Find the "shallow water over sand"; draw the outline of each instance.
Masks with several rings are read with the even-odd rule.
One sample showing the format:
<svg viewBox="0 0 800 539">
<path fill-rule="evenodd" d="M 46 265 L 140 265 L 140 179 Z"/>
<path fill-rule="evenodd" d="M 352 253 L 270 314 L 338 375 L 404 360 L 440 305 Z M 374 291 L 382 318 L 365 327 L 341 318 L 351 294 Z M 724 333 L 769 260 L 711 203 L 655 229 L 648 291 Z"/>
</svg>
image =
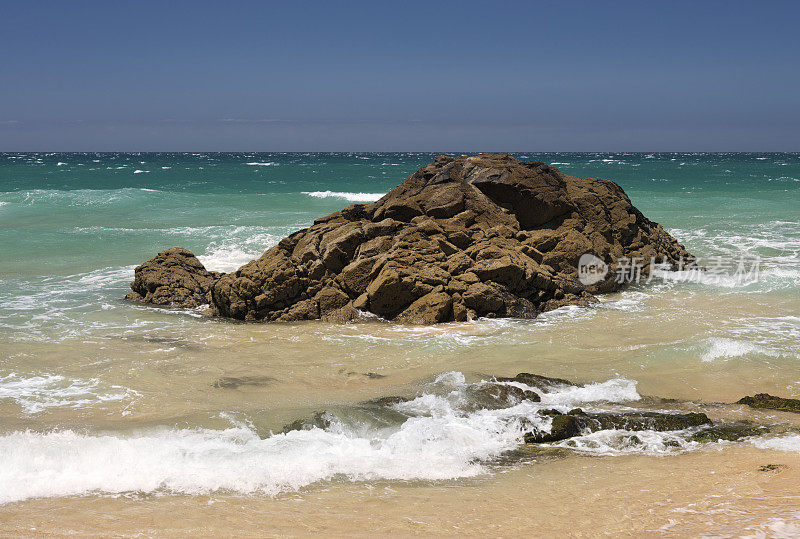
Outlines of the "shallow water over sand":
<svg viewBox="0 0 800 539">
<path fill-rule="evenodd" d="M 800 505 L 796 488 L 800 464 L 800 416 L 728 404 L 757 391 L 800 398 L 800 216 L 797 201 L 797 156 L 770 156 L 772 169 L 762 170 L 756 158 L 692 158 L 702 170 L 694 184 L 684 176 L 665 182 L 640 181 L 635 170 L 652 169 L 647 176 L 670 178 L 691 158 L 659 155 L 656 167 L 647 156 L 551 156 L 566 173 L 617 178 L 639 208 L 701 256 L 759 254 L 762 274 L 757 283 L 715 282 L 685 283 L 673 275 L 608 296 L 590 308 L 565 307 L 534 320 L 486 320 L 429 327 L 411 327 L 379 322 L 345 325 L 318 323 L 259 325 L 206 319 L 193 312 L 157 310 L 121 302 L 133 265 L 172 243 L 188 244 L 213 269 L 229 269 L 315 216 L 348 203 L 328 193 L 378 193 L 388 188 L 430 156 L 370 154 L 369 159 L 262 156 L 229 161 L 218 157 L 140 157 L 156 175 L 162 166 L 221 167 L 223 179 L 253 175 L 232 194 L 209 179 L 194 192 L 172 176 L 152 184 L 88 186 L 84 176 L 66 176 L 61 185 L 50 184 L 64 157 L 40 158 L 50 178 L 35 191 L 35 177 L 5 171 L 0 220 L 6 219 L 0 241 L 13 256 L 4 260 L 0 298 L 0 519 L 9 533 L 307 532 L 494 533 L 753 534 L 798 533 Z M 578 394 L 558 394 L 548 404 L 600 409 L 639 408 L 704 412 L 715 420 L 749 420 L 775 426 L 775 433 L 734 443 L 673 444 L 662 434 L 648 435 L 632 446 L 622 433 L 605 433 L 543 451 L 517 452 L 523 430 L 517 423 L 535 416 L 523 406 L 510 411 L 466 412 L 453 404 L 462 383 L 531 371 L 588 385 Z M 386 395 L 419 396 L 408 421 L 398 422 L 395 416 L 365 417 L 359 402 Z M 326 410 L 342 420 L 333 427 L 278 435 L 287 423 Z M 140 215 L 142 199 L 160 208 L 149 217 Z M 404 167 L 389 179 L 375 182 L 368 177 Z M 223 199 L 237 214 L 213 213 Z M 272 180 L 290 185 L 277 193 L 264 186 Z M 303 167 L 334 175 L 317 181 Z M 355 163 L 375 160 L 360 177 Z M 787 465 L 772 472 L 758 471 L 765 464 Z M 260 190 L 273 202 L 251 202 Z M 281 166 L 293 172 L 281 180 Z"/>
</svg>

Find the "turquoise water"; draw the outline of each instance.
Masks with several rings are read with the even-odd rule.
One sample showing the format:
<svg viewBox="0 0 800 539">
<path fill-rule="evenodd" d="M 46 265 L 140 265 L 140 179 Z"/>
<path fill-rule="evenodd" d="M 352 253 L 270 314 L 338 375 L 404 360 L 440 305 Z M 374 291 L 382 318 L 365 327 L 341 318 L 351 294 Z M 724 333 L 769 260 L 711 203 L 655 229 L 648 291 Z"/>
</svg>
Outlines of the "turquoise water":
<svg viewBox="0 0 800 539">
<path fill-rule="evenodd" d="M 228 272 L 260 254 L 286 234 L 352 202 L 373 200 L 398 184 L 408 175 L 437 154 L 408 153 L 320 154 L 296 153 L 212 153 L 182 154 L 161 153 L 57 154 L 0 154 L 0 327 L 14 340 L 57 338 L 81 329 L 82 324 L 101 328 L 103 319 L 122 321 L 131 309 L 117 300 L 125 293 L 134 266 L 166 247 L 181 245 L 195 252 L 209 268 Z M 661 223 L 700 257 L 762 256 L 767 282 L 759 291 L 790 290 L 797 294 L 800 278 L 800 154 L 606 153 L 527 153 L 514 156 L 551 163 L 569 175 L 609 178 L 619 183 L 646 216 Z"/>
</svg>

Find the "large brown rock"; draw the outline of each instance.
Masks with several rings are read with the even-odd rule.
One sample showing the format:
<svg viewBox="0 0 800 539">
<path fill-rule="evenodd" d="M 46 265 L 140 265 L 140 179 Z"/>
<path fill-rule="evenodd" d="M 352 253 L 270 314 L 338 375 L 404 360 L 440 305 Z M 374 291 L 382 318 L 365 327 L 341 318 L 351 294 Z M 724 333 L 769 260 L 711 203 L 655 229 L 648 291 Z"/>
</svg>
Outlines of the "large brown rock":
<svg viewBox="0 0 800 539">
<path fill-rule="evenodd" d="M 615 263 L 620 257 L 641 258 L 648 273 L 651 256 L 674 266 L 691 255 L 659 225 L 646 219 L 632 204 L 620 187 L 611 181 L 571 177 L 544 163 L 521 161 L 500 153 L 467 157 L 441 157 L 417 171 L 376 203 L 354 205 L 315 221 L 314 225 L 289 236 L 255 260 L 227 275 L 217 277 L 194 264 L 167 264 L 158 257 L 139 267 L 132 287 L 142 301 L 159 304 L 187 305 L 207 299 L 216 315 L 252 321 L 284 321 L 309 319 L 352 320 L 364 311 L 404 323 L 426 324 L 486 316 L 533 318 L 541 312 L 570 304 L 585 305 L 595 299 L 593 294 L 615 290 L 623 285 L 616 282 Z M 578 259 L 588 251 L 607 262 L 611 269 L 605 279 L 587 287 L 578 280 Z M 157 280 L 148 276 L 154 267 L 160 272 Z"/>
<path fill-rule="evenodd" d="M 161 252 L 150 260 L 135 268 L 135 277 L 126 299 L 134 301 L 139 301 L 155 305 L 186 308 L 193 308 L 210 303 L 210 290 L 214 282 L 220 278 L 220 273 L 207 271 L 201 262 L 189 251 L 180 247 L 174 247 Z"/>
</svg>

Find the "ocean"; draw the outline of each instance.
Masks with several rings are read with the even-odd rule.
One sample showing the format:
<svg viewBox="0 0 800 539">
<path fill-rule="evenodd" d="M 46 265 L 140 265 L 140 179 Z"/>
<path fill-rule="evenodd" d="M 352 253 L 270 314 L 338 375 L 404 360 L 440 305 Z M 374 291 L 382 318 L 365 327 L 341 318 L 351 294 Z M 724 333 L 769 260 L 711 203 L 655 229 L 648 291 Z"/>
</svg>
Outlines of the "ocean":
<svg viewBox="0 0 800 539">
<path fill-rule="evenodd" d="M 33 514 L 54 514 L 43 529 L 58 533 L 87 530 L 75 515 L 95 515 L 97 533 L 137 533 L 131 522 L 101 522 L 107 511 L 154 514 L 153 529 L 168 530 L 174 514 L 198 521 L 195 531 L 218 531 L 233 519 L 255 533 L 268 517 L 276 532 L 353 530 L 410 533 L 456 533 L 474 511 L 473 531 L 500 532 L 521 529 L 522 521 L 496 515 L 521 504 L 518 493 L 547 497 L 535 529 L 566 532 L 562 505 L 579 491 L 595 501 L 585 526 L 614 512 L 618 492 L 628 492 L 627 520 L 607 524 L 620 532 L 663 533 L 800 532 L 800 507 L 789 503 L 800 468 L 800 420 L 726 404 L 757 391 L 800 398 L 800 153 L 516 153 L 516 158 L 543 161 L 570 175 L 610 179 L 621 185 L 638 209 L 669 231 L 712 272 L 664 272 L 586 308 L 564 307 L 533 320 L 487 319 L 429 327 L 410 327 L 376 321 L 359 324 L 247 324 L 203 317 L 196 311 L 157 309 L 124 302 L 135 266 L 172 245 L 188 248 L 211 270 L 233 271 L 291 233 L 351 203 L 377 200 L 437 153 L 6 153 L 0 155 L 0 452 L 0 516 L 16 534 L 43 525 Z M 628 408 L 657 398 L 674 399 L 673 409 L 705 411 L 709 416 L 787 424 L 791 429 L 743 441 L 701 445 L 670 433 L 650 433 L 634 443 L 620 431 L 602 431 L 537 455 L 519 454 L 522 435 L 541 407 Z M 473 410 L 463 400 L 469 382 L 529 372 L 578 380 L 585 387 L 549 394 L 546 401 L 497 410 Z M 358 402 L 393 394 L 416 396 L 397 417 L 370 416 Z M 328 415 L 325 428 L 283 432 L 283 425 L 318 412 Z M 788 462 L 791 480 L 764 482 L 755 465 Z M 303 519 L 316 510 L 332 514 L 330 528 L 312 526 Z M 677 467 L 688 471 L 686 479 L 671 472 Z"/>
</svg>

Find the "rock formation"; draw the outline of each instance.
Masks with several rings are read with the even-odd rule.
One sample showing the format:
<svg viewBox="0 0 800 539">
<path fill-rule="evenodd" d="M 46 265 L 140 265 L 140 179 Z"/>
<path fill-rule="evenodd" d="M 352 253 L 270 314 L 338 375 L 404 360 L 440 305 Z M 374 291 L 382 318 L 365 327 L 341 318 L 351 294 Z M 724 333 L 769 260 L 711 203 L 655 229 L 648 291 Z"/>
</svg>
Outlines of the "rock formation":
<svg viewBox="0 0 800 539">
<path fill-rule="evenodd" d="M 199 260 L 188 250 L 178 247 L 174 247 L 164 251 L 136 268 L 134 281 L 130 284 L 132 291 L 127 295 L 126 299 L 148 303 L 154 305 L 191 308 L 210 303 L 211 299 L 210 291 L 212 286 L 223 274 L 207 271 Z"/>
<path fill-rule="evenodd" d="M 532 318 L 542 312 L 569 304 L 585 305 L 595 299 L 594 294 L 621 288 L 615 272 L 617 261 L 624 257 L 642 262 L 642 275 L 649 273 L 652 259 L 674 266 L 691 255 L 659 225 L 648 220 L 632 204 L 621 188 L 612 181 L 571 177 L 544 163 L 522 161 L 502 154 L 439 158 L 408 177 L 404 182 L 375 203 L 353 205 L 315 221 L 313 226 L 288 236 L 257 259 L 227 275 L 208 272 L 190 252 L 174 247 L 138 267 L 129 298 L 154 304 L 191 307 L 208 302 L 211 314 L 249 321 L 352 320 L 367 312 L 404 323 L 427 324 L 486 316 Z M 578 280 L 578 260 L 588 252 L 607 263 L 610 270 L 603 280 L 586 286 Z"/>
</svg>

